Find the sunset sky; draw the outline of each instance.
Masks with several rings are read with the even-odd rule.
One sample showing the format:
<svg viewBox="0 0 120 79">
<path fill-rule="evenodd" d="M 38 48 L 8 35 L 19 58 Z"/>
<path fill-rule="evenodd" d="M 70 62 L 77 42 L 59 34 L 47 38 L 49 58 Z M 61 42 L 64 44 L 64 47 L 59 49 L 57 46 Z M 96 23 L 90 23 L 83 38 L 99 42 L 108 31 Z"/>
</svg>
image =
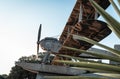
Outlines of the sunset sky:
<svg viewBox="0 0 120 79">
<path fill-rule="evenodd" d="M 0 0 L 0 64 L 0 74 L 8 74 L 10 71 L 11 67 L 12 67 L 16 64 L 14 64 L 20 57 L 25 56 L 29 56 L 33 54 L 36 54 L 36 45 L 38 29 L 40 24 L 42 24 L 42 35 L 41 39 L 45 37 L 53 37 L 60 36 L 60 34 L 61 34 L 73 8 L 75 4 L 76 0 Z M 106 38 L 102 41 L 100 42 L 102 43 L 112 47 L 115 45 L 113 44 L 120 44 L 120 40 L 112 33 L 111 35 Z M 107 10 L 110 14 L 119 20 L 120 20 L 120 19 L 115 13 L 112 7 L 110 6 Z M 99 19 L 103 20 L 101 16 Z M 118 0 L 114 0 L 116 1 Z"/>
</svg>

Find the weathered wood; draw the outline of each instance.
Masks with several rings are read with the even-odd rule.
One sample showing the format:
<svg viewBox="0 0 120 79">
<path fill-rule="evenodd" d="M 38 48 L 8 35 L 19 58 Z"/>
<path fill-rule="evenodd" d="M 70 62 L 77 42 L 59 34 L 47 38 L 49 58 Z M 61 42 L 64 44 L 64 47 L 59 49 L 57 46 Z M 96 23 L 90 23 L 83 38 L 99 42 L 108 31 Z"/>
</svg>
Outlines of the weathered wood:
<svg viewBox="0 0 120 79">
<path fill-rule="evenodd" d="M 108 28 L 106 23 L 98 20 L 84 20 L 82 21 L 77 23 L 74 27 L 74 28 L 71 29 L 70 34 L 74 34 L 87 37 L 88 38 L 89 38 L 98 42 L 100 41 L 111 33 L 111 30 Z M 82 41 L 78 40 L 80 41 L 76 40 L 74 40 L 71 35 L 68 35 L 65 40 L 64 39 L 63 45 L 66 46 L 72 47 L 85 50 L 89 49 L 92 45 L 93 46 L 92 44 Z M 74 51 L 69 50 L 62 48 L 59 50 L 59 53 L 64 54 L 75 56 L 79 56 L 79 54 Z M 78 28 L 79 26 L 79 30 L 75 30 Z"/>
<path fill-rule="evenodd" d="M 82 41 L 73 40 L 71 35 L 68 33 L 74 34 L 81 35 L 92 39 L 98 42 L 105 38 L 107 36 L 111 33 L 111 30 L 108 28 L 106 23 L 96 20 L 99 16 L 99 13 L 97 17 L 96 16 L 96 12 L 95 10 L 90 3 L 89 0 L 77 0 L 72 12 L 71 13 L 70 17 L 69 18 L 61 35 L 59 39 L 59 40 L 61 43 L 63 45 L 72 47 L 85 50 L 89 49 L 92 45 L 93 46 L 92 44 Z M 74 56 L 79 56 L 79 54 L 77 52 L 73 51 L 63 48 L 62 47 L 59 51 L 60 54 L 64 54 Z M 109 0 L 94 0 L 104 9 L 105 9 L 110 5 Z M 82 20 L 79 20 L 80 14 L 81 13 L 82 13 L 81 15 L 82 19 L 80 18 Z M 79 8 L 81 7 L 82 9 Z M 81 11 L 83 12 L 80 12 Z"/>
<path fill-rule="evenodd" d="M 89 0 L 77 0 L 77 1 L 69 18 L 61 35 L 59 40 L 62 44 L 63 45 L 76 48 L 86 50 L 90 48 L 90 47 L 94 45 L 91 44 L 83 41 L 78 41 L 71 38 L 73 37 L 69 34 L 75 34 L 84 36 L 94 40 L 98 42 L 105 38 L 107 36 L 111 33 L 111 31 L 107 26 L 107 24 L 101 21 L 95 20 L 93 19 L 95 19 L 95 15 L 96 11 L 95 10 L 90 3 Z M 73 56 L 79 56 L 79 54 L 77 52 L 65 49 L 66 48 L 61 48 L 59 51 L 60 54 L 65 54 Z M 110 5 L 109 0 L 95 0 L 99 5 L 105 9 Z M 79 22 L 80 7 L 82 7 L 83 12 L 82 13 L 82 20 Z"/>
<path fill-rule="evenodd" d="M 89 1 L 90 0 L 77 0 L 77 1 L 73 9 L 73 11 L 72 11 L 70 16 L 68 20 L 62 33 L 59 40 L 60 40 L 62 44 L 67 37 L 67 34 L 65 34 L 69 31 L 67 30 L 71 28 L 69 27 L 74 27 L 74 26 L 78 21 L 80 10 L 80 5 L 82 5 L 83 10 L 83 14 L 82 19 L 85 20 L 93 19 L 96 17 L 92 16 L 89 15 L 95 15 L 95 10 L 91 5 Z M 105 9 L 109 6 L 110 2 L 109 4 L 109 0 L 96 0 L 100 6 L 104 8 Z"/>
</svg>

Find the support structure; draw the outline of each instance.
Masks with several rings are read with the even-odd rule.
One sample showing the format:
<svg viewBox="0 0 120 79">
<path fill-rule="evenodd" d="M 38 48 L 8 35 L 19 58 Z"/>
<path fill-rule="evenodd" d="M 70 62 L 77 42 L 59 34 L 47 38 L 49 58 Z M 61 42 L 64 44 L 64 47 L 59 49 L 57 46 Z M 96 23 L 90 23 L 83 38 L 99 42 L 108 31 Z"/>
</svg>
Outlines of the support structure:
<svg viewBox="0 0 120 79">
<path fill-rule="evenodd" d="M 71 68 L 73 67 L 69 67 L 65 66 L 67 67 L 63 66 L 59 66 L 51 65 L 40 64 L 32 63 L 20 62 L 16 62 L 16 65 L 22 67 L 23 69 L 30 70 L 28 71 L 39 73 L 37 72 L 44 73 L 51 73 L 55 74 L 68 75 L 79 75 L 85 73 L 86 73 L 86 71 L 81 69 Z"/>
</svg>

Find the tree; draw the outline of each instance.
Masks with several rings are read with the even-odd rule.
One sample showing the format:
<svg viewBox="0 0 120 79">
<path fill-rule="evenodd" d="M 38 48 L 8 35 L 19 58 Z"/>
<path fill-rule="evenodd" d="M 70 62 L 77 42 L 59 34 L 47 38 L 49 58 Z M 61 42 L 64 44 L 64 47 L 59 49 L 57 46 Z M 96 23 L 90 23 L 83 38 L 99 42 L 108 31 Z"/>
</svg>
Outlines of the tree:
<svg viewBox="0 0 120 79">
<path fill-rule="evenodd" d="M 14 66 L 13 68 L 12 66 L 12 69 L 7 79 L 35 79 L 36 78 L 36 74 L 30 72 L 25 70 L 22 68 L 18 66 Z"/>
<path fill-rule="evenodd" d="M 6 79 L 4 77 L 0 75 L 0 79 Z"/>
<path fill-rule="evenodd" d="M 17 66 L 12 67 L 12 68 L 8 77 L 6 78 L 9 79 L 35 79 L 36 78 L 36 74 L 23 69 L 23 68 L 20 67 L 16 65 Z M 31 55 L 30 57 L 25 57 L 27 56 L 24 57 L 23 55 L 20 59 L 19 57 L 19 61 L 22 62 L 30 62 L 35 63 L 37 62 L 33 59 L 32 59 Z M 33 56 L 34 56 L 34 55 L 33 54 Z"/>
</svg>

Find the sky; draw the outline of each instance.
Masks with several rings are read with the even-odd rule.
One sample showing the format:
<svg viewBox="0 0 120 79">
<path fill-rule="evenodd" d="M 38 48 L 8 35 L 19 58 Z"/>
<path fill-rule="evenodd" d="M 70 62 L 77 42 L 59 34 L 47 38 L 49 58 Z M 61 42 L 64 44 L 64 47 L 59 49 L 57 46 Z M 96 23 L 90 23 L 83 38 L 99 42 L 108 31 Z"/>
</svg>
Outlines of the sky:
<svg viewBox="0 0 120 79">
<path fill-rule="evenodd" d="M 41 39 L 47 37 L 55 37 L 61 34 L 68 19 L 73 8 L 75 4 L 76 0 L 35 0 L 0 0 L 0 64 L 0 74 L 9 74 L 9 73 L 11 69 L 15 64 L 15 60 L 16 62 L 20 57 L 25 56 L 29 56 L 33 54 L 37 54 L 36 49 L 37 36 L 39 25 L 42 24 L 42 32 Z M 120 44 L 120 40 L 116 37 L 114 33 L 111 34 L 111 35 L 106 38 L 102 41 L 100 42 L 102 43 L 112 47 L 115 45 L 113 44 Z M 113 8 L 110 6 L 107 11 L 113 16 L 119 19 L 120 18 L 116 15 L 115 14 Z M 103 18 L 101 16 L 99 19 L 103 20 Z"/>
</svg>

